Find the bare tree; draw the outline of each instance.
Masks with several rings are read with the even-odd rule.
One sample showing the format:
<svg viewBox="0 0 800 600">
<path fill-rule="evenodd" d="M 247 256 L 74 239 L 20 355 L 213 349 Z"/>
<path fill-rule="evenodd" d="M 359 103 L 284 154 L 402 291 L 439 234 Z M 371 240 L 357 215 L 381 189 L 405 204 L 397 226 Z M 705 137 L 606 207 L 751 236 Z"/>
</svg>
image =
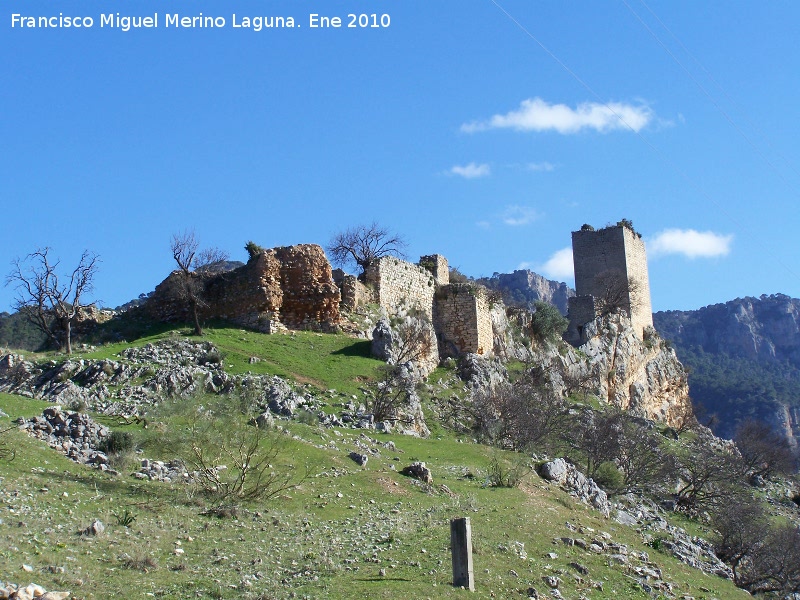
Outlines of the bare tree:
<svg viewBox="0 0 800 600">
<path fill-rule="evenodd" d="M 394 329 L 396 343 L 392 349 L 392 357 L 395 364 L 401 364 L 412 361 L 417 362 L 431 354 L 433 343 L 433 337 L 432 327 L 427 319 L 416 317 L 409 317 Z"/>
<path fill-rule="evenodd" d="M 789 475 L 794 471 L 795 460 L 790 443 L 785 437 L 775 432 L 765 423 L 753 420 L 747 420 L 739 425 L 734 436 L 734 441 L 742 457 L 744 475 L 752 479 L 758 477 L 769 477 L 775 474 Z"/>
<path fill-rule="evenodd" d="M 227 260 L 228 256 L 224 251 L 214 248 L 198 251 L 199 244 L 193 231 L 186 231 L 181 234 L 173 234 L 171 242 L 171 250 L 174 259 L 178 266 L 180 275 L 180 287 L 179 291 L 183 300 L 187 303 L 192 315 L 196 336 L 204 335 L 199 319 L 199 310 L 207 305 L 205 298 L 205 284 L 203 276 L 203 269 L 212 265 Z"/>
<path fill-rule="evenodd" d="M 564 433 L 565 440 L 571 450 L 571 455 L 578 461 L 584 462 L 586 466 L 585 472 L 587 476 L 595 478 L 601 464 L 614 460 L 621 455 L 621 446 L 624 435 L 624 420 L 621 410 L 596 411 L 586 408 Z"/>
<path fill-rule="evenodd" d="M 742 584 L 740 565 L 746 565 L 753 554 L 759 551 L 765 542 L 765 533 L 769 528 L 769 520 L 762 504 L 748 495 L 739 494 L 712 512 L 712 522 L 717 532 L 714 542 L 714 550 L 717 556 L 732 567 L 734 579 L 738 586 Z"/>
<path fill-rule="evenodd" d="M 676 493 L 678 504 L 692 512 L 714 508 L 729 499 L 736 486 L 741 484 L 741 467 L 736 457 L 727 452 L 715 449 L 705 439 L 697 438 L 690 443 L 686 452 L 676 457 L 676 473 L 680 480 Z"/>
<path fill-rule="evenodd" d="M 761 534 L 762 541 L 750 554 L 737 571 L 736 584 L 754 594 L 772 594 L 776 597 L 789 597 L 793 594 L 800 593 L 800 528 L 790 522 L 770 527 Z"/>
<path fill-rule="evenodd" d="M 362 269 L 362 273 L 379 258 L 390 255 L 403 257 L 403 251 L 407 244 L 403 237 L 374 222 L 369 225 L 360 225 L 350 228 L 343 232 L 335 234 L 326 247 L 332 262 L 341 266 L 353 263 Z"/>
<path fill-rule="evenodd" d="M 57 271 L 60 264 L 59 259 L 52 263 L 49 254 L 51 249 L 46 247 L 38 249 L 23 259 L 18 258 L 12 261 L 13 269 L 6 279 L 6 285 L 16 284 L 17 296 L 15 303 L 15 309 L 24 314 L 54 344 L 65 349 L 69 355 L 72 351 L 72 326 L 83 308 L 88 305 L 83 303 L 84 295 L 93 291 L 93 283 L 100 261 L 99 257 L 87 250 L 83 252 L 78 264 L 68 277 L 68 281 L 62 284 Z"/>
<path fill-rule="evenodd" d="M 551 390 L 547 384 L 548 374 L 544 369 L 534 367 L 528 370 L 518 381 L 485 388 L 476 393 L 473 400 L 473 417 L 474 427 L 479 437 L 494 445 L 517 450 L 551 450 L 565 434 L 569 426 L 569 407 L 565 400 Z"/>
<path fill-rule="evenodd" d="M 691 401 L 689 400 L 678 406 L 676 410 L 673 413 L 674 430 L 676 435 L 680 436 L 681 434 L 694 429 L 698 427 L 699 423 Z"/>
<path fill-rule="evenodd" d="M 662 450 L 659 439 L 646 421 L 635 417 L 627 413 L 622 413 L 622 427 L 623 433 L 619 440 L 619 454 L 615 460 L 624 476 L 622 493 L 652 489 L 655 484 L 666 480 L 670 472 L 675 470 L 672 466 L 672 457 Z"/>
<path fill-rule="evenodd" d="M 623 310 L 630 315 L 632 311 L 640 306 L 641 300 L 642 287 L 639 281 L 632 277 L 628 278 L 623 271 L 611 269 L 600 273 L 594 278 L 593 287 L 596 311 L 600 315 L 607 315 L 617 310 Z"/>
</svg>

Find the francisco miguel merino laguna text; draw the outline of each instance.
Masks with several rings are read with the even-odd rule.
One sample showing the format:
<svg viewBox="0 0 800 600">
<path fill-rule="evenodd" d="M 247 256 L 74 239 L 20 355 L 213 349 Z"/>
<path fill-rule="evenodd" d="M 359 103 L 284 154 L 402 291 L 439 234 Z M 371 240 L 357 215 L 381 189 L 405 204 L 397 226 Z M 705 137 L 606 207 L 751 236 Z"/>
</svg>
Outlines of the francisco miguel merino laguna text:
<svg viewBox="0 0 800 600">
<path fill-rule="evenodd" d="M 177 13 L 172 14 L 166 13 L 162 15 L 158 13 L 146 16 L 134 16 L 117 13 L 101 14 L 98 20 L 90 16 L 69 16 L 61 13 L 57 16 L 28 16 L 17 13 L 11 15 L 11 28 L 93 28 L 98 21 L 101 28 L 115 28 L 124 31 L 141 28 L 159 28 L 163 22 L 164 28 L 224 28 L 229 24 L 225 17 L 199 14 L 194 16 L 182 16 Z M 231 18 L 231 28 L 248 28 L 259 31 L 265 28 L 291 28 L 296 27 L 294 17 L 274 16 L 239 16 L 234 13 Z"/>
<path fill-rule="evenodd" d="M 124 31 L 142 28 L 159 28 L 162 22 L 165 28 L 225 28 L 228 24 L 227 18 L 220 16 L 207 16 L 202 13 L 192 16 L 182 16 L 177 13 L 154 14 L 146 16 L 121 15 L 120 13 L 100 14 L 98 21 L 101 28 L 112 28 Z M 313 13 L 308 15 L 308 27 L 313 28 L 389 28 L 391 21 L 390 14 L 348 14 L 344 17 L 334 16 L 325 16 Z M 29 16 L 14 12 L 11 16 L 11 27 L 20 29 L 49 28 L 94 28 L 96 20 L 90 16 L 74 16 L 61 13 L 57 16 Z M 292 16 L 240 16 L 234 13 L 231 17 L 231 28 L 243 28 L 259 31 L 268 28 L 290 28 L 301 27 Z"/>
</svg>

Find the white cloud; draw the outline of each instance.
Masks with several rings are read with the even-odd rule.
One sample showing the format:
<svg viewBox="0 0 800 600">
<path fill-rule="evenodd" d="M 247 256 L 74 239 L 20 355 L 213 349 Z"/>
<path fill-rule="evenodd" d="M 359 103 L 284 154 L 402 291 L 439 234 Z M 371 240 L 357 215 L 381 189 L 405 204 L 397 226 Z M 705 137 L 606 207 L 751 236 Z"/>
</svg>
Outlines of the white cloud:
<svg viewBox="0 0 800 600">
<path fill-rule="evenodd" d="M 491 226 L 490 222 L 485 220 L 481 220 L 481 221 L 476 222 L 476 226 L 482 229 L 487 229 L 487 230 L 491 228 Z"/>
<path fill-rule="evenodd" d="M 479 164 L 472 162 L 464 166 L 457 165 L 452 167 L 449 172 L 451 174 L 460 176 L 467 179 L 471 179 L 489 176 L 491 173 L 491 167 L 487 164 Z"/>
<path fill-rule="evenodd" d="M 528 163 L 526 168 L 530 171 L 540 172 L 542 171 L 546 172 L 550 172 L 554 170 L 555 166 L 547 161 L 539 163 Z"/>
<path fill-rule="evenodd" d="M 561 281 L 574 278 L 574 274 L 573 255 L 571 247 L 566 247 L 556 252 L 543 264 L 537 267 L 537 271 L 550 278 Z"/>
<path fill-rule="evenodd" d="M 684 230 L 678 229 L 666 229 L 647 242 L 647 248 L 651 256 L 674 254 L 681 254 L 690 259 L 701 257 L 706 258 L 722 256 L 729 254 L 734 236 L 718 234 L 710 231 L 701 232 L 691 229 Z"/>
<path fill-rule="evenodd" d="M 534 209 L 530 207 L 515 205 L 506 207 L 501 216 L 503 223 L 510 226 L 520 226 L 529 224 L 539 218 L 540 214 Z"/>
<path fill-rule="evenodd" d="M 606 104 L 587 102 L 581 103 L 574 109 L 564 104 L 549 104 L 541 98 L 536 97 L 522 102 L 517 110 L 513 110 L 505 114 L 497 114 L 485 121 L 475 121 L 461 125 L 462 132 L 470 133 L 492 129 L 510 128 L 520 131 L 542 131 L 553 130 L 563 134 L 573 134 L 585 129 L 593 129 L 602 133 L 617 129 L 631 129 L 636 132 L 644 128 L 654 117 L 654 113 L 647 104 L 641 103 L 637 105 L 613 102 Z"/>
</svg>

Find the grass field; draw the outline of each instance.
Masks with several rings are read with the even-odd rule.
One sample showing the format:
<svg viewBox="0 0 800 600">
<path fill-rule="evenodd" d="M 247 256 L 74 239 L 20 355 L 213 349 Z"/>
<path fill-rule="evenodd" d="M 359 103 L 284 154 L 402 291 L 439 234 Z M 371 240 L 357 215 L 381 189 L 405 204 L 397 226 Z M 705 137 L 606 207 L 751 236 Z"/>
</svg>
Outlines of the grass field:
<svg viewBox="0 0 800 600">
<path fill-rule="evenodd" d="M 557 576 L 563 598 L 652 598 L 632 576 L 631 567 L 560 541 L 560 537 L 602 537 L 627 546 L 629 554 L 645 552 L 674 586 L 672 597 L 745 598 L 729 581 L 707 576 L 644 544 L 636 530 L 611 522 L 530 471 L 518 488 L 488 487 L 487 470 L 493 458 L 509 466 L 521 456 L 488 448 L 437 427 L 429 440 L 281 421 L 284 431 L 273 431 L 266 441 L 281 445 L 275 468 L 293 467 L 299 485 L 265 502 L 239 502 L 222 517 L 204 514 L 210 501 L 192 485 L 137 480 L 129 475 L 142 457 L 169 459 L 174 449 L 166 440 L 187 427 L 186 412 L 192 401 L 180 400 L 171 413 L 169 400 L 154 424 L 125 426 L 141 453 L 119 458 L 122 474 L 116 477 L 72 462 L 14 427 L 0 435 L 0 443 L 17 451 L 14 461 L 0 463 L 0 581 L 39 584 L 49 590 L 70 590 L 75 598 L 457 598 L 526 598 L 529 587 L 549 595 L 543 576 Z M 231 328 L 209 328 L 206 338 L 222 350 L 226 371 L 277 374 L 324 389 L 351 393 L 374 377 L 379 362 L 370 358 L 367 341 L 305 332 L 268 336 Z M 472 520 L 476 590 L 474 596 L 450 586 L 449 519 L 464 516 Z M 0 393 L 0 430 L 9 428 L 16 417 L 38 415 L 48 403 Z M 81 357 L 111 358 L 123 348 L 152 342 L 175 334 L 165 331 L 130 343 L 104 346 Z M 424 461 L 432 471 L 435 483 L 426 486 L 397 472 L 415 460 Z M 99 536 L 80 534 L 97 518 L 106 529 Z M 347 457 L 352 450 L 370 455 L 363 469 Z M 117 429 L 113 418 L 99 419 Z"/>
</svg>

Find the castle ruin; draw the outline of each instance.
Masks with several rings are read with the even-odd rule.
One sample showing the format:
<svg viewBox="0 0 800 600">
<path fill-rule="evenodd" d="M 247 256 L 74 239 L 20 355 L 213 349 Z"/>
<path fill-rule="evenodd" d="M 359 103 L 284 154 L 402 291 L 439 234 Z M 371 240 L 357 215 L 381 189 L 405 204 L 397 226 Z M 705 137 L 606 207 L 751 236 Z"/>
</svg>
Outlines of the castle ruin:
<svg viewBox="0 0 800 600">
<path fill-rule="evenodd" d="M 416 315 L 431 323 L 435 332 L 436 346 L 432 351 L 438 358 L 455 357 L 465 353 L 473 353 L 488 356 L 493 355 L 494 335 L 491 313 L 491 304 L 486 288 L 474 283 L 450 283 L 448 260 L 443 256 L 435 254 L 421 257 L 419 263 L 415 264 L 390 256 L 383 257 L 377 260 L 365 270 L 363 283 L 353 276 L 345 274 L 340 270 L 334 271 L 333 276 L 342 293 L 341 307 L 343 311 L 351 311 L 359 306 L 369 303 L 376 303 L 389 315 L 407 314 Z"/>
<path fill-rule="evenodd" d="M 564 339 L 575 346 L 581 345 L 588 341 L 585 326 L 606 310 L 621 309 L 628 314 L 635 332 L 643 339 L 645 328 L 653 326 L 651 302 L 645 245 L 640 235 L 625 221 L 596 231 L 590 225 L 585 225 L 578 231 L 572 232 L 573 259 L 575 276 L 576 296 L 569 299 L 569 327 Z"/>
</svg>

